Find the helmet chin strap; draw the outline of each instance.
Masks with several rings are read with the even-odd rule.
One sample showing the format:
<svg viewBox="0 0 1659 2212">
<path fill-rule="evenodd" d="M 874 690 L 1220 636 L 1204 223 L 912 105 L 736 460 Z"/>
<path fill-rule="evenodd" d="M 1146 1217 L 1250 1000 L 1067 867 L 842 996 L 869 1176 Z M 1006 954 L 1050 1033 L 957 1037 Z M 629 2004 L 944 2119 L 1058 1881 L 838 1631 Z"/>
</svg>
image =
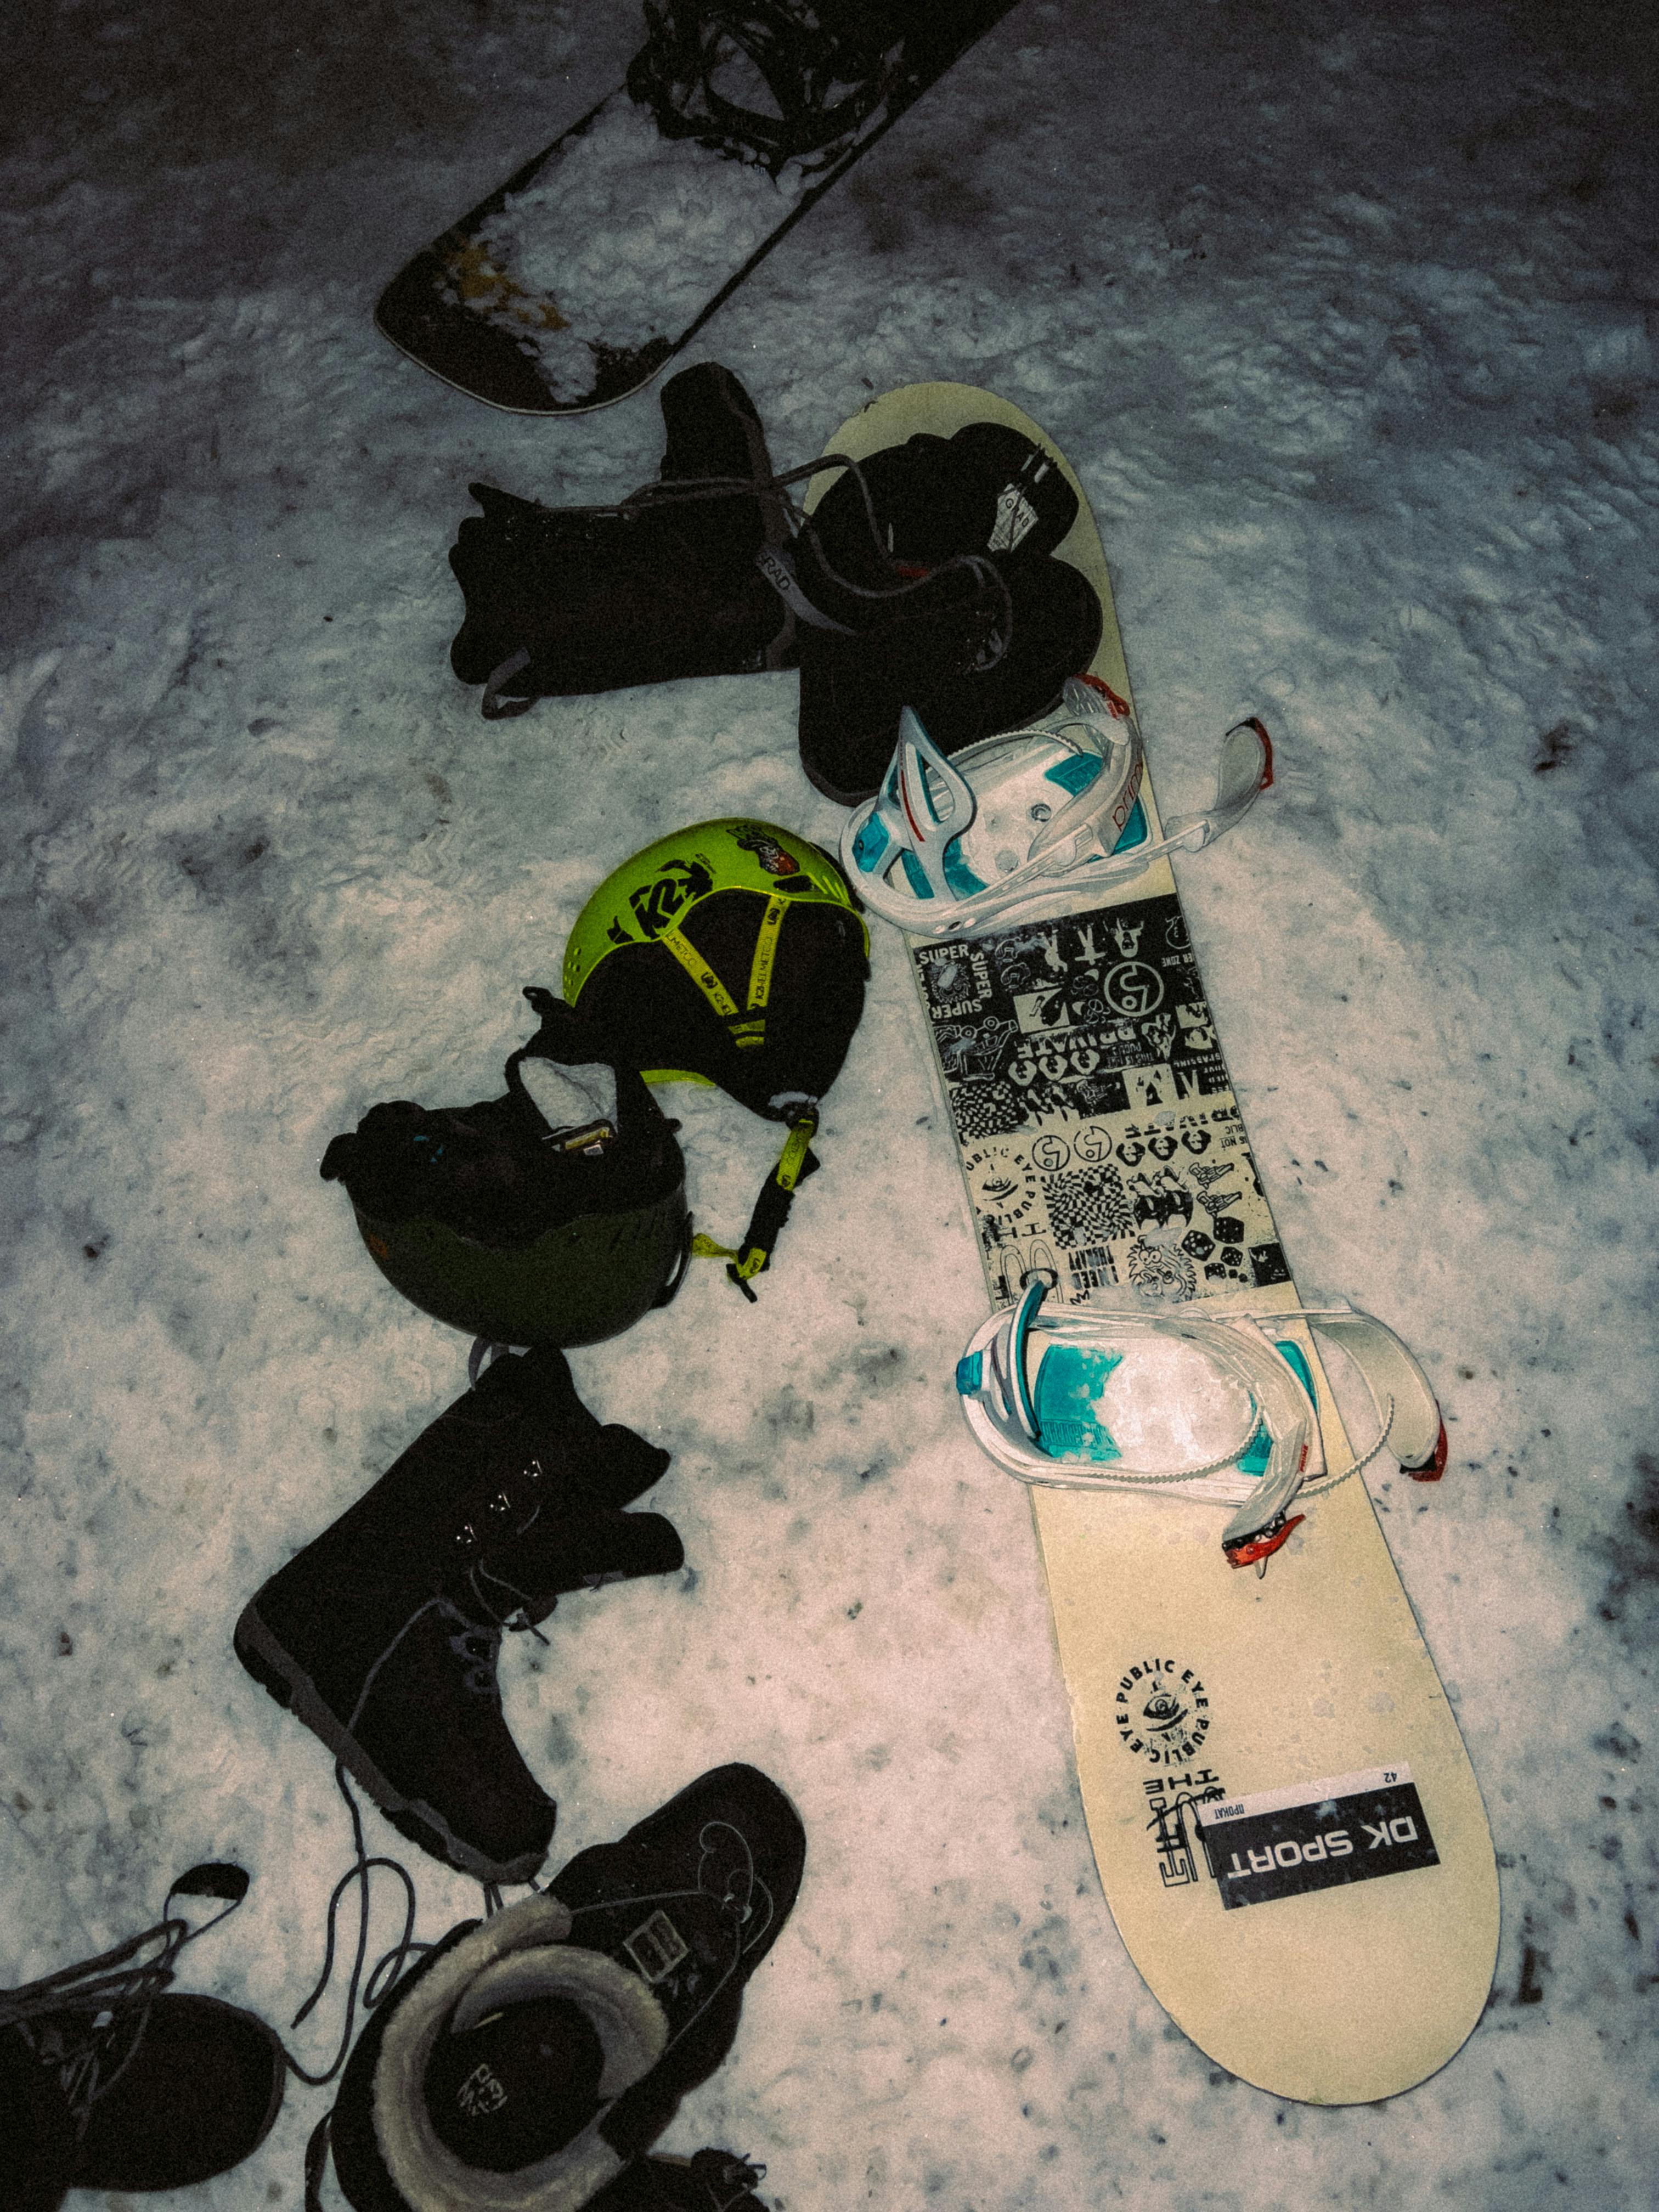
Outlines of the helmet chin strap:
<svg viewBox="0 0 1659 2212">
<path fill-rule="evenodd" d="M 789 1214 L 798 1185 L 817 1170 L 820 1164 L 810 1147 L 820 1118 L 819 1102 L 801 1099 L 792 1115 L 789 1133 L 778 1160 L 758 1194 L 742 1245 L 735 1249 L 723 1245 L 700 1231 L 692 1238 L 690 1249 L 695 1256 L 726 1258 L 727 1277 L 751 1304 L 758 1302 L 750 1281 L 769 1266 L 772 1252 Z"/>
<path fill-rule="evenodd" d="M 701 1231 L 692 1237 L 690 1249 L 692 1256 L 726 1258 L 727 1277 L 750 1304 L 757 1303 L 751 1279 L 768 1268 L 778 1237 L 789 1216 L 797 1187 L 820 1165 L 810 1147 L 820 1118 L 820 1103 L 802 1095 L 775 1098 L 774 1108 L 787 1112 L 790 1132 L 779 1158 L 757 1197 L 742 1245 L 726 1247 Z M 675 956 L 726 1024 L 736 1048 L 753 1048 L 763 1045 L 780 930 L 790 902 L 776 893 L 769 898 L 759 925 L 749 975 L 746 1007 L 740 1009 L 709 963 L 674 927 L 659 932 L 658 939 Z"/>
</svg>

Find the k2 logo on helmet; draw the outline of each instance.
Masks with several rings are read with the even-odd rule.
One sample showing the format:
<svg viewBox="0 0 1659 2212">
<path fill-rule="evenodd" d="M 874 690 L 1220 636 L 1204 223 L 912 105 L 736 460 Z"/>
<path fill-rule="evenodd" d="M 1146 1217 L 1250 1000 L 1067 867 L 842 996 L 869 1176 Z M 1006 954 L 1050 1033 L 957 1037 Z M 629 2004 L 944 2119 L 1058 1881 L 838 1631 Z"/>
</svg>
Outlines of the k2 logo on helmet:
<svg viewBox="0 0 1659 2212">
<path fill-rule="evenodd" d="M 714 886 L 711 871 L 701 861 L 674 859 L 663 863 L 655 879 L 629 894 L 629 904 L 641 934 L 653 939 L 667 929 L 684 906 L 706 896 Z"/>
</svg>

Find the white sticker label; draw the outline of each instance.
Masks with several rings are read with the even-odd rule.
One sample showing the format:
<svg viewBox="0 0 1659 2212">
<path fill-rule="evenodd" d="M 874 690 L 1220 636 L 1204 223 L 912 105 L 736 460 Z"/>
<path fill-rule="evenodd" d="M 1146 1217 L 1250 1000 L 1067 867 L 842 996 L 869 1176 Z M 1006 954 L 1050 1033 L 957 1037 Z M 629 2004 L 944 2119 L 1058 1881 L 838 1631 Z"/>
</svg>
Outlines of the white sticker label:
<svg viewBox="0 0 1659 2212">
<path fill-rule="evenodd" d="M 1004 552 L 1014 550 L 1038 520 L 1037 511 L 1026 501 L 1015 484 L 1008 483 L 998 497 L 995 521 L 986 549 L 990 552 Z"/>
<path fill-rule="evenodd" d="M 654 1984 L 663 1979 L 690 1955 L 690 1948 L 665 1912 L 659 1909 L 624 1940 L 624 1946 L 647 1984 Z"/>
<path fill-rule="evenodd" d="M 1316 1804 L 1412 1784 L 1413 1778 L 1409 1764 L 1402 1762 L 1396 1766 L 1361 1771 L 1335 1778 L 1322 1778 L 1194 1808 L 1200 1826 L 1214 1826 L 1310 1804 Z"/>
<path fill-rule="evenodd" d="M 1257 1905 L 1312 1892 L 1438 1866 L 1438 1855 L 1408 1765 L 1395 1765 L 1195 1806 L 1200 1840 L 1225 1910 Z"/>
</svg>

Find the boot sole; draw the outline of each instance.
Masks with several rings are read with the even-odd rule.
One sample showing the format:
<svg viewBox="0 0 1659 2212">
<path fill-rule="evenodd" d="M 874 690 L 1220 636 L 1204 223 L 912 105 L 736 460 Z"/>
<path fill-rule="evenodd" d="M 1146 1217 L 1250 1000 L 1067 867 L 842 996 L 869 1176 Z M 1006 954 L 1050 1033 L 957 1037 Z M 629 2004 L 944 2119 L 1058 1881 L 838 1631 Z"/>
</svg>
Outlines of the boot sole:
<svg viewBox="0 0 1659 2212">
<path fill-rule="evenodd" d="M 429 1802 L 408 1797 L 395 1788 L 321 1698 L 311 1679 L 295 1662 L 259 1618 L 256 1599 L 243 1610 L 234 1634 L 234 1648 L 241 1664 L 280 1706 L 293 1712 L 365 1790 L 382 1814 L 398 1831 L 428 1853 L 481 1882 L 514 1886 L 531 1882 L 545 1859 L 547 1846 L 507 1862 L 493 1860 L 458 1834 Z"/>
</svg>

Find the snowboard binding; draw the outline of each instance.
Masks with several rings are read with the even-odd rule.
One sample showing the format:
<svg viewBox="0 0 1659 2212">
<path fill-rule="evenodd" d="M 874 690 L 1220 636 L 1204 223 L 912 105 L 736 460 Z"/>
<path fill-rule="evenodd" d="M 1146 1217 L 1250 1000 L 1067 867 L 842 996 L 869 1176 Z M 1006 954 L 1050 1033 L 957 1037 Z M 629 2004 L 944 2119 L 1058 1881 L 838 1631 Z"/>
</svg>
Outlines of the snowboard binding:
<svg viewBox="0 0 1659 2212">
<path fill-rule="evenodd" d="M 1354 1474 L 1388 1446 L 1413 1480 L 1438 1480 L 1447 1462 L 1446 1433 L 1431 1384 L 1413 1355 L 1386 1325 L 1348 1306 L 1209 1318 L 1194 1311 L 1100 1304 L 1045 1315 L 1050 1285 L 1037 1278 L 1014 1307 L 993 1316 L 976 1334 L 957 1369 L 956 1383 L 970 1433 L 1003 1470 L 1035 1486 L 1147 1489 L 1234 1507 L 1220 1540 L 1230 1566 L 1264 1566 L 1306 1516 L 1289 1510 Z M 1324 1465 L 1312 1368 L 1285 1324 L 1298 1321 L 1342 1345 L 1364 1380 L 1380 1422 L 1378 1438 L 1361 1457 L 1335 1473 Z M 1209 1369 L 1213 1405 L 1202 1413 L 1186 1402 L 1189 1364 L 1169 1357 L 1171 1344 L 1194 1350 Z M 1108 1426 L 1103 1411 L 1109 1382 L 1135 1346 L 1143 1352 L 1114 1413 L 1123 1442 Z"/>
<path fill-rule="evenodd" d="M 903 56 L 903 17 L 917 11 L 864 0 L 816 7 L 802 0 L 737 0 L 737 4 L 708 4 L 708 0 L 646 0 L 647 41 L 630 64 L 626 82 L 632 99 L 649 110 L 665 138 L 691 137 L 721 153 L 762 164 L 775 177 L 787 161 L 801 161 L 811 172 L 830 166 L 848 149 L 900 81 Z"/>
<path fill-rule="evenodd" d="M 1200 848 L 1234 827 L 1273 779 L 1272 739 L 1255 717 L 1234 726 L 1222 740 L 1214 806 L 1172 819 L 1164 837 L 1152 841 L 1140 791 L 1144 765 L 1139 730 L 1130 706 L 1097 677 L 1068 679 L 1060 714 L 1042 725 L 984 740 L 947 759 L 908 706 L 901 717 L 899 741 L 880 791 L 850 816 L 841 838 L 843 864 L 866 904 L 902 929 L 932 938 L 971 934 L 1017 918 L 1031 918 L 1060 898 L 1069 911 L 1105 895 L 1173 851 Z"/>
</svg>

